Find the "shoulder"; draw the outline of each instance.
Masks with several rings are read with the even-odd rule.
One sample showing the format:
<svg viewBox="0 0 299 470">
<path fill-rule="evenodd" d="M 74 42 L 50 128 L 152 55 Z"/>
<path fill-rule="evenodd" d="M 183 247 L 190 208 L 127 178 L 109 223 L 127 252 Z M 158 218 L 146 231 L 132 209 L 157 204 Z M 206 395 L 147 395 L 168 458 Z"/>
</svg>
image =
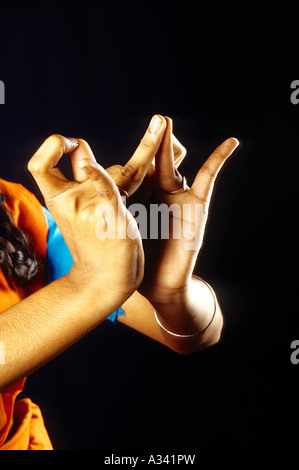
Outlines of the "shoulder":
<svg viewBox="0 0 299 470">
<path fill-rule="evenodd" d="M 48 224 L 42 206 L 34 194 L 27 189 L 21 184 L 0 179 L 0 193 L 4 194 L 6 198 L 4 205 L 12 215 L 15 225 L 21 229 L 24 230 L 31 235 L 35 243 L 37 251 L 45 252 L 45 242 L 48 230 Z"/>
<path fill-rule="evenodd" d="M 14 183 L 10 181 L 4 180 L 0 178 L 0 193 L 6 195 L 6 201 L 5 206 L 12 212 L 14 219 L 18 211 L 18 206 L 23 206 L 23 211 L 26 206 L 29 210 L 32 206 L 32 209 L 40 209 L 41 205 L 34 194 L 32 193 L 21 184 L 17 183 Z M 14 221 L 17 222 L 17 220 Z"/>
<path fill-rule="evenodd" d="M 30 204 L 31 203 L 35 205 L 40 205 L 35 195 L 27 189 L 21 184 L 5 180 L 0 178 L 0 193 L 5 195 L 7 199 L 7 204 L 10 205 L 15 201 L 18 202 L 22 202 L 24 201 Z"/>
</svg>

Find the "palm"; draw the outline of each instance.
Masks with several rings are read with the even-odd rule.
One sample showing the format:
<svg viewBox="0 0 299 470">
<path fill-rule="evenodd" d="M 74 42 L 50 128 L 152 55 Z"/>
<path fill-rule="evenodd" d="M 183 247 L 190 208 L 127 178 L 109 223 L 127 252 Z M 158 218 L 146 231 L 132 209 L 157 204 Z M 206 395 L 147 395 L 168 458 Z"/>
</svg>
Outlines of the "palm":
<svg viewBox="0 0 299 470">
<path fill-rule="evenodd" d="M 170 195 L 163 192 L 159 192 L 152 197 L 147 206 L 149 211 L 151 210 L 151 205 L 165 205 L 173 210 L 163 213 L 168 216 L 168 220 L 163 219 L 164 225 L 159 226 L 159 238 L 153 238 L 149 237 L 143 240 L 143 245 L 145 256 L 145 268 L 144 277 L 139 289 L 142 294 L 153 301 L 157 301 L 157 297 L 159 297 L 171 290 L 183 289 L 187 284 L 188 280 L 192 274 L 197 257 L 202 243 L 207 216 L 204 210 L 205 202 L 199 199 L 191 188 L 187 192 L 177 195 Z M 148 233 L 150 234 L 152 230 L 152 226 L 148 226 Z M 156 220 L 152 220 L 152 224 L 156 224 Z"/>
<path fill-rule="evenodd" d="M 139 288 L 140 292 L 153 302 L 163 301 L 163 296 L 169 297 L 169 293 L 181 291 L 187 286 L 192 274 L 203 239 L 211 196 L 215 178 L 226 158 L 230 155 L 237 145 L 236 139 L 229 139 L 216 149 L 199 171 L 191 187 L 181 194 L 170 194 L 169 191 L 173 191 L 177 188 L 176 183 L 171 182 L 171 178 L 167 179 L 167 170 L 173 175 L 173 168 L 176 163 L 171 147 L 171 140 L 168 133 L 168 141 L 166 136 L 156 157 L 155 171 L 152 170 L 150 175 L 141 186 L 140 190 L 144 190 L 141 195 L 148 194 L 152 189 L 152 196 L 147 202 L 147 208 L 150 212 L 152 204 L 164 204 L 175 211 L 168 211 L 169 236 L 163 237 L 163 232 L 157 239 L 149 238 L 142 240 L 145 254 L 145 269 L 144 278 Z M 150 226 L 147 232 L 151 233 Z M 133 196 L 138 197 L 138 192 Z"/>
</svg>

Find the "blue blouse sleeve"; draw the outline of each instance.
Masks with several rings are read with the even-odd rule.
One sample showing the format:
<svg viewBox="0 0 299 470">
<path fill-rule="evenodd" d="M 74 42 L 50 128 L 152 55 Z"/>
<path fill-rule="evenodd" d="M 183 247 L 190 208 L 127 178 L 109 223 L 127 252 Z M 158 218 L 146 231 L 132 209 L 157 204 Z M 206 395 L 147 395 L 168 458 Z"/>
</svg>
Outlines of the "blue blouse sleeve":
<svg viewBox="0 0 299 470">
<path fill-rule="evenodd" d="M 45 284 L 48 284 L 68 273 L 73 263 L 73 260 L 70 252 L 63 238 L 61 233 L 49 211 L 45 208 L 42 208 L 46 216 L 48 225 L 47 253 L 46 258 L 46 263 Z M 118 315 L 124 315 L 123 309 L 119 308 L 111 315 L 107 319 L 115 323 L 117 320 Z"/>
</svg>

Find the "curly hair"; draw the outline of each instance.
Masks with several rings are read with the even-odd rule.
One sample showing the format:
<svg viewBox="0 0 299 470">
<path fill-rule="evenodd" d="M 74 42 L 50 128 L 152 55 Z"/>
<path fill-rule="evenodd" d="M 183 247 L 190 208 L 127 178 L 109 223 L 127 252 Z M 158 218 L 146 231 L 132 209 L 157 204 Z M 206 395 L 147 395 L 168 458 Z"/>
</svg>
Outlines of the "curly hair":
<svg viewBox="0 0 299 470">
<path fill-rule="evenodd" d="M 30 236 L 15 226 L 11 215 L 7 209 L 3 206 L 3 195 L 1 195 L 0 204 L 0 266 L 10 286 L 12 286 L 12 279 L 14 280 L 15 284 L 24 287 L 31 283 L 39 270 L 41 263 L 36 253 Z"/>
</svg>

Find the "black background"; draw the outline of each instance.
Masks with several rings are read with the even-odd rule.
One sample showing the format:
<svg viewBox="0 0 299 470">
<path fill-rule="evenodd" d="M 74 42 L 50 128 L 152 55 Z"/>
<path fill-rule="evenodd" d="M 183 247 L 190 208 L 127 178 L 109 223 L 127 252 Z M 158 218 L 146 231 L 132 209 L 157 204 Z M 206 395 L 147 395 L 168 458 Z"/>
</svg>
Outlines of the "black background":
<svg viewBox="0 0 299 470">
<path fill-rule="evenodd" d="M 298 41 L 298 2 L 221 4 L 196 2 L 85 1 L 80 3 L 28 2 L 11 6 L 2 3 L 0 15 L 0 78 L 5 84 L 6 103 L 0 107 L 1 178 L 23 183 L 40 198 L 38 189 L 26 169 L 26 162 L 47 136 L 55 133 L 87 139 L 102 165 L 126 162 L 136 147 L 153 114 L 158 113 L 173 117 L 175 134 L 189 150 L 181 169 L 190 183 L 207 156 L 225 138 L 235 136 L 241 141 L 240 148 L 223 169 L 217 182 L 203 249 L 195 271 L 215 288 L 226 319 L 220 344 L 198 354 L 182 357 L 127 327 L 105 323 L 28 379 L 23 396 L 29 396 L 41 406 L 55 449 L 127 450 L 132 449 L 169 451 L 268 450 L 295 450 L 298 440 L 298 366 L 290 362 L 290 343 L 299 337 L 295 293 L 296 276 L 295 225 L 296 169 L 298 157 L 298 107 L 290 102 L 291 82 L 299 78 Z"/>
</svg>

